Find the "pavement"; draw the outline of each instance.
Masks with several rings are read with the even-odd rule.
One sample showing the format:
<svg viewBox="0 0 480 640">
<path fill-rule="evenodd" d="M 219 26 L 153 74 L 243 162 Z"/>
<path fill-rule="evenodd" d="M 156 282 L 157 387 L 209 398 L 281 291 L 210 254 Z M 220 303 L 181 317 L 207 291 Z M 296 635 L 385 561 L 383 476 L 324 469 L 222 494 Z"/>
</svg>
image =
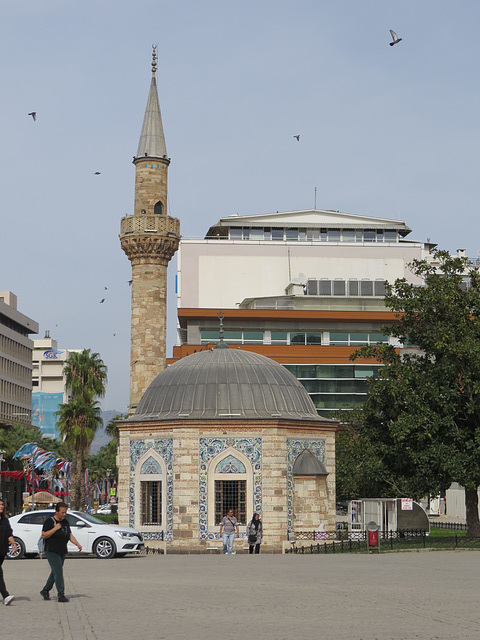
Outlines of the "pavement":
<svg viewBox="0 0 480 640">
<path fill-rule="evenodd" d="M 225 640 L 257 638 L 261 640 L 347 640 L 476 639 L 480 637 L 480 551 L 419 551 L 405 553 L 313 555 L 150 555 L 101 560 L 91 557 L 67 557 L 64 569 L 68 604 L 57 603 L 56 596 L 46 603 L 39 594 L 48 573 L 47 561 L 38 558 L 4 562 L 3 567 L 8 590 L 17 597 L 9 607 L 0 606 L 0 638 L 5 639 L 38 637 L 59 640 L 163 640 Z"/>
</svg>

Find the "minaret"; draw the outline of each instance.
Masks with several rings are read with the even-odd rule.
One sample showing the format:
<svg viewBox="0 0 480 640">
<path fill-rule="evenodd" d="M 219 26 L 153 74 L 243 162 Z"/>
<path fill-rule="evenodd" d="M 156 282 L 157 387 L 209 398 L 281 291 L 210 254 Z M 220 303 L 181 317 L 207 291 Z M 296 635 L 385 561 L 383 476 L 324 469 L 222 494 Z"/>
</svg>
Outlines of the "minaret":
<svg viewBox="0 0 480 640">
<path fill-rule="evenodd" d="M 136 172 L 134 213 L 121 218 L 120 244 L 132 265 L 130 392 L 129 415 L 134 412 L 144 392 L 152 381 L 166 367 L 166 315 L 167 269 L 168 263 L 178 249 L 180 238 L 180 221 L 167 215 L 167 192 L 169 159 L 166 148 L 155 76 L 157 65 L 157 47 L 153 46 L 152 77 L 137 153 L 133 160 Z"/>
</svg>

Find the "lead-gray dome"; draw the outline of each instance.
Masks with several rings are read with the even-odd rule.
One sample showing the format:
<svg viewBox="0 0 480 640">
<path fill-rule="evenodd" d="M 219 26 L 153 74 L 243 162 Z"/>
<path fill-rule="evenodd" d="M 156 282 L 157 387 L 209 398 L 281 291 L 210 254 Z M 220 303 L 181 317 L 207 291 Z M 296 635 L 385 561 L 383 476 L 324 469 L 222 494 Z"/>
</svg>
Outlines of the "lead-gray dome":
<svg viewBox="0 0 480 640">
<path fill-rule="evenodd" d="M 266 357 L 255 353 L 236 349 L 221 348 L 195 353 L 178 361 L 159 374 L 146 390 L 134 414 L 128 421 L 221 419 L 226 420 L 244 419 L 253 420 L 277 419 L 326 420 L 319 417 L 313 403 L 305 389 L 297 379 L 281 365 Z"/>
</svg>

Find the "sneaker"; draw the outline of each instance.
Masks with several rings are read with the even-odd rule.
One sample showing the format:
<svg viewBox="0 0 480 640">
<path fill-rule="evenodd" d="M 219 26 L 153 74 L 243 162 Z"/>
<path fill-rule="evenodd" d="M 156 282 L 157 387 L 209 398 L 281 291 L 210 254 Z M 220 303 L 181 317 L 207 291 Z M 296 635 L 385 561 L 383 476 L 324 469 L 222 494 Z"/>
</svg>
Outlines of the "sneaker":
<svg viewBox="0 0 480 640">
<path fill-rule="evenodd" d="M 40 592 L 40 594 L 43 598 L 45 600 L 50 600 L 50 598 L 49 591 L 42 589 Z"/>
<path fill-rule="evenodd" d="M 59 596 L 58 597 L 58 602 L 67 603 L 69 602 L 69 600 L 65 595 L 61 595 Z"/>
<path fill-rule="evenodd" d="M 15 599 L 15 596 L 11 595 L 10 595 L 5 598 L 4 599 L 4 605 L 7 606 Z"/>
</svg>

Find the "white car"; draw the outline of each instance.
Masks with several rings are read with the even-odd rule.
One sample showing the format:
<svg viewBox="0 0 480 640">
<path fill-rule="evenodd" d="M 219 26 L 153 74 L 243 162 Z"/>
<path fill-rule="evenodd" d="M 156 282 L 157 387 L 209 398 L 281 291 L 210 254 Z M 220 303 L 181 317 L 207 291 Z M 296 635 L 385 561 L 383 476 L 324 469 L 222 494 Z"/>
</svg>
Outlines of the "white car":
<svg viewBox="0 0 480 640">
<path fill-rule="evenodd" d="M 105 515 L 113 513 L 112 512 L 112 505 L 110 504 L 104 504 L 106 505 L 102 505 L 97 509 L 96 513 L 99 514 L 105 514 Z"/>
<path fill-rule="evenodd" d="M 71 527 L 72 533 L 82 547 L 82 553 L 93 553 L 99 558 L 103 559 L 124 556 L 128 553 L 137 552 L 144 549 L 143 536 L 133 528 L 107 524 L 88 514 L 75 511 L 68 511 L 66 517 Z M 17 559 L 30 555 L 35 555 L 39 554 L 38 543 L 45 520 L 54 515 L 55 510 L 43 510 L 30 512 L 11 517 L 9 520 L 17 546 L 17 552 L 13 553 L 11 544 L 7 556 L 11 559 Z M 68 546 L 68 552 L 78 552 L 78 548 L 69 541 Z"/>
</svg>

